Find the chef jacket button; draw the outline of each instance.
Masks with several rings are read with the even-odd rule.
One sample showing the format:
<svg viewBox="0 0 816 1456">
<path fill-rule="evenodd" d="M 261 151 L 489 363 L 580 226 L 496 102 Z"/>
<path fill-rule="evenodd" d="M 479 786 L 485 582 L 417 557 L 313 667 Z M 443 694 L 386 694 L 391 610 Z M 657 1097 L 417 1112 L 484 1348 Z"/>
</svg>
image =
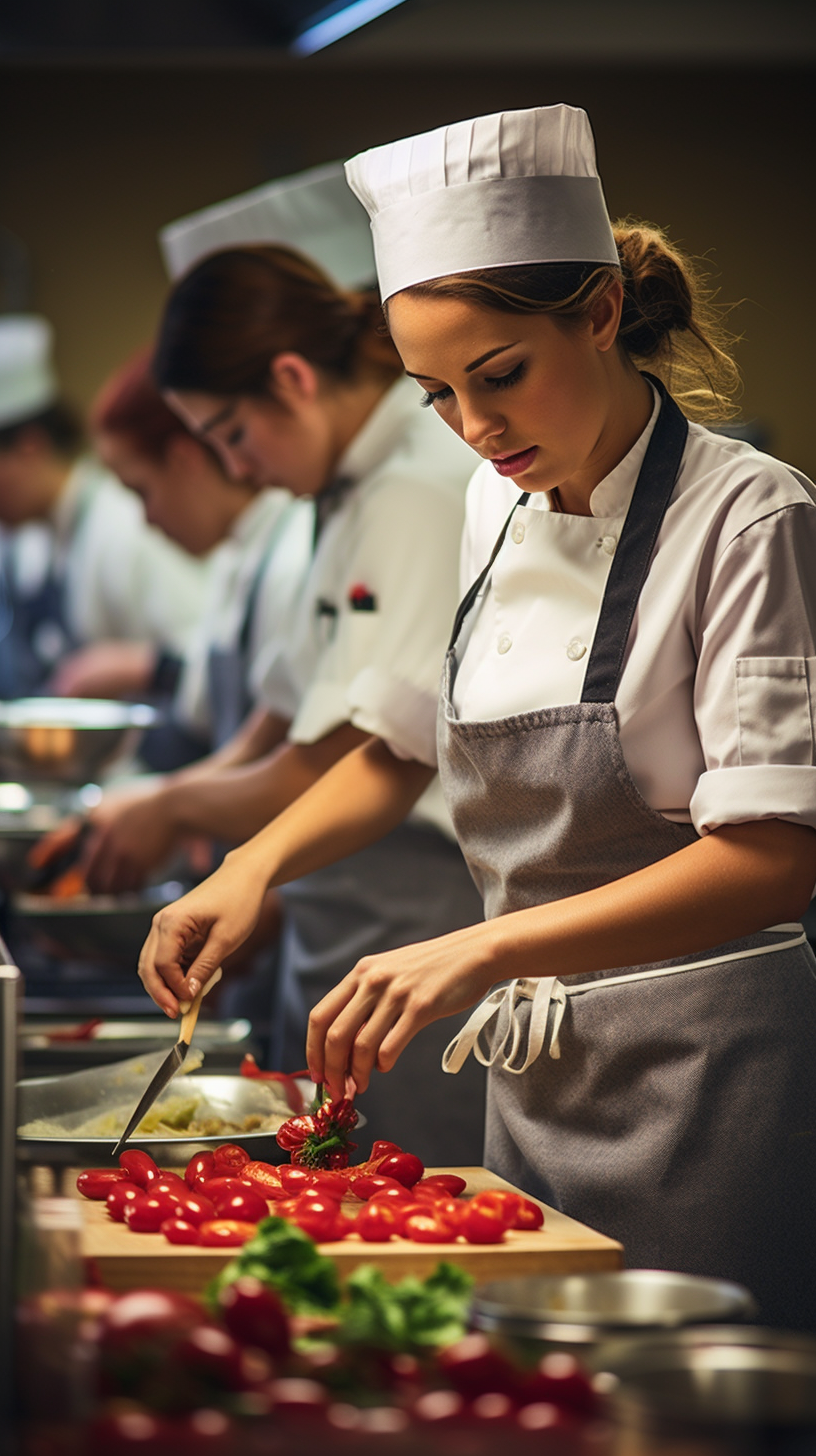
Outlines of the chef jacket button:
<svg viewBox="0 0 816 1456">
<path fill-rule="evenodd" d="M 600 544 L 604 552 L 610 556 L 614 555 L 617 544 L 617 538 L 613 535 L 606 535 L 601 539 Z"/>
<path fill-rule="evenodd" d="M 502 634 L 499 638 L 497 644 L 497 649 L 500 654 L 504 654 L 509 650 L 512 645 L 512 640 L 510 636 L 506 634 Z"/>
<path fill-rule="evenodd" d="M 526 533 L 525 525 L 519 521 L 514 523 L 511 534 L 512 539 L 515 543 L 520 544 L 524 540 Z"/>
<path fill-rule="evenodd" d="M 574 638 L 569 643 L 566 650 L 567 656 L 571 661 L 578 661 L 584 656 L 587 650 L 586 645 L 576 638 Z"/>
</svg>

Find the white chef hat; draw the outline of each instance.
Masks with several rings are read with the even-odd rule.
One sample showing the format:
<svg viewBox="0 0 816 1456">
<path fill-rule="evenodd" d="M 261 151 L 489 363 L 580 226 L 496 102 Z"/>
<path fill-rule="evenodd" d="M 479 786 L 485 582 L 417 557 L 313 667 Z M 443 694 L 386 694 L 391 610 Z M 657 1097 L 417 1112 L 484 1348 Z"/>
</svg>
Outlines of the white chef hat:
<svg viewBox="0 0 816 1456">
<path fill-rule="evenodd" d="M 348 182 L 370 215 L 382 300 L 415 283 L 475 270 L 541 262 L 590 262 L 618 264 L 618 256 L 596 166 L 594 143 L 589 120 L 584 110 L 564 105 L 498 113 L 460 122 L 364 152 L 345 164 Z"/>
<path fill-rule="evenodd" d="M 207 255 L 233 247 L 258 244 L 280 244 L 293 247 L 310 257 L 344 287 L 357 287 L 371 283 L 375 276 L 373 248 L 366 213 L 346 185 L 341 163 L 325 165 L 257 188 L 169 224 L 159 232 L 159 242 L 168 272 L 173 281 Z"/>
<path fill-rule="evenodd" d="M 53 333 L 51 326 L 46 320 L 36 315 L 10 314 L 0 316 L 0 428 L 21 422 L 36 415 L 55 402 L 58 396 L 58 385 L 51 361 Z"/>
</svg>

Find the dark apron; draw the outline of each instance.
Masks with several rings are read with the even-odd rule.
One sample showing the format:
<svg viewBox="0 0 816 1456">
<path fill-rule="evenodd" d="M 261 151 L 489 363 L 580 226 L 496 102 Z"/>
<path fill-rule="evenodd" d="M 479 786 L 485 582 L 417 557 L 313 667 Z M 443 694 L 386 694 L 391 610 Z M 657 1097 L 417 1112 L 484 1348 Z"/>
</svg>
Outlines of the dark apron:
<svg viewBox="0 0 816 1456">
<path fill-rule="evenodd" d="M 755 1293 L 763 1322 L 797 1328 L 816 1327 L 816 973 L 816 963 L 799 926 L 781 926 L 702 953 L 646 966 L 618 967 L 590 975 L 514 982 L 481 1005 L 445 1054 L 448 1070 L 455 1070 L 471 1048 L 489 1068 L 486 1165 L 570 1215 L 622 1241 L 628 1266 L 663 1268 L 736 1280 Z M 490 722 L 459 722 L 452 704 L 456 638 L 493 561 L 460 606 L 446 666 L 439 725 L 440 774 L 457 835 L 491 917 L 581 893 L 653 864 L 697 839 L 693 827 L 669 821 L 645 802 L 631 778 L 619 741 L 615 701 L 629 630 L 682 458 L 688 424 L 660 385 L 662 404 L 610 571 L 580 704 L 553 707 Z"/>
<path fill-rule="evenodd" d="M 65 573 L 57 567 L 52 546 L 48 569 L 39 587 L 30 594 L 23 595 L 14 582 L 13 537 L 4 541 L 0 550 L 0 698 L 5 700 L 36 695 L 46 691 L 48 680 L 63 656 L 79 645 L 68 625 L 65 594 Z"/>
</svg>

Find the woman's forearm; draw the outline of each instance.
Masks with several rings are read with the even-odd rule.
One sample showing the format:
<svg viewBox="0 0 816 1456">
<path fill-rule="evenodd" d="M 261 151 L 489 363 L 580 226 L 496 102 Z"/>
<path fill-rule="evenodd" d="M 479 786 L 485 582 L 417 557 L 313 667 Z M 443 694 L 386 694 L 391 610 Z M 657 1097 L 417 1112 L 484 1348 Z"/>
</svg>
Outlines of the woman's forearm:
<svg viewBox="0 0 816 1456">
<path fill-rule="evenodd" d="M 495 936 L 493 951 L 503 966 L 496 977 L 553 974 L 567 976 L 627 965 L 637 965 L 698 952 L 778 923 L 798 920 L 808 905 L 816 879 L 816 831 L 777 819 L 723 827 L 653 865 L 597 889 L 550 904 L 520 911 L 490 923 Z"/>
<path fill-rule="evenodd" d="M 415 761 L 397 759 L 379 739 L 370 739 L 344 757 L 270 824 L 229 856 L 231 861 L 241 864 L 248 874 L 262 877 L 268 886 L 279 885 L 352 854 L 382 837 L 402 822 L 434 776 L 434 770 Z"/>
</svg>

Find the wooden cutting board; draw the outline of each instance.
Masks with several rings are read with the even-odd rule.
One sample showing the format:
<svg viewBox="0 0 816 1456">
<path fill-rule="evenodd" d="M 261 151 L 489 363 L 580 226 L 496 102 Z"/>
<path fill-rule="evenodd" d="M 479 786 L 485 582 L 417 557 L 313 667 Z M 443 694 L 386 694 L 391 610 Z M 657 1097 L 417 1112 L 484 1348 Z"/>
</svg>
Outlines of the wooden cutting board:
<svg viewBox="0 0 816 1456">
<path fill-rule="evenodd" d="M 386 1243 L 368 1243 L 356 1236 L 321 1245 L 321 1251 L 335 1259 L 342 1277 L 361 1264 L 375 1264 L 393 1282 L 411 1273 L 425 1278 L 442 1259 L 465 1267 L 479 1282 L 522 1274 L 549 1274 L 613 1270 L 623 1266 L 623 1249 L 619 1243 L 543 1204 L 545 1219 L 543 1229 L 532 1232 L 508 1232 L 500 1245 L 470 1245 L 462 1241 L 425 1245 L 395 1239 Z M 104 1283 L 117 1292 L 139 1287 L 164 1287 L 198 1295 L 237 1251 L 171 1245 L 159 1234 L 138 1234 L 109 1218 L 104 1203 L 82 1200 L 84 1218 L 83 1253 L 93 1259 Z M 454 1172 L 467 1179 L 466 1196 L 487 1189 L 512 1189 L 512 1185 L 481 1167 L 430 1169 L 426 1172 Z M 346 1205 L 351 1211 L 362 1206 L 353 1198 Z"/>
</svg>

